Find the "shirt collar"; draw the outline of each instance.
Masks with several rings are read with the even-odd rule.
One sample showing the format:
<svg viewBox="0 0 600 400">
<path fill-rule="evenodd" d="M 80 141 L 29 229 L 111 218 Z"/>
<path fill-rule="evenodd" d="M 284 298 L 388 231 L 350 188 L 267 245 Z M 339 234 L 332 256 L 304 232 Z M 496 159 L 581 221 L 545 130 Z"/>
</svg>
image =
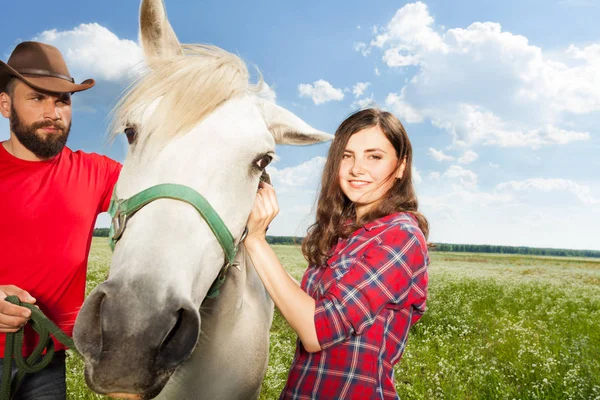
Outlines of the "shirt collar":
<svg viewBox="0 0 600 400">
<path fill-rule="evenodd" d="M 392 214 L 388 215 L 375 220 L 363 226 L 366 231 L 370 231 L 377 228 L 387 225 L 393 224 L 398 222 L 401 220 L 415 222 L 415 218 L 412 214 L 405 212 L 399 212 Z"/>
</svg>

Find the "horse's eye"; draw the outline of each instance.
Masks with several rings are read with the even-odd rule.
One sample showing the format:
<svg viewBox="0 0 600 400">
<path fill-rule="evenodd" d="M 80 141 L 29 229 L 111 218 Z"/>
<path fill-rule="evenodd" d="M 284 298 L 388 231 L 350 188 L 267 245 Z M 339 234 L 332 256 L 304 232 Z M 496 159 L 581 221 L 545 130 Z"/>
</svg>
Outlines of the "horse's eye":
<svg viewBox="0 0 600 400">
<path fill-rule="evenodd" d="M 256 161 L 256 166 L 260 169 L 262 170 L 266 168 L 269 164 L 272 161 L 273 157 L 269 155 L 264 155 L 263 157 Z"/>
<path fill-rule="evenodd" d="M 137 132 L 135 128 L 131 127 L 127 127 L 124 131 L 125 134 L 130 145 L 134 143 L 137 137 Z"/>
</svg>

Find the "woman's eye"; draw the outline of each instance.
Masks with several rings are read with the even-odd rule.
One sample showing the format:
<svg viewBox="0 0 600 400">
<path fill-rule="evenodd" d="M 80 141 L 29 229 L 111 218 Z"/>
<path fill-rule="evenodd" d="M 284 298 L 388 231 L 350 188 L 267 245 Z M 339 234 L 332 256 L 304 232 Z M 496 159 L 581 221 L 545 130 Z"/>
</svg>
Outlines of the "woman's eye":
<svg viewBox="0 0 600 400">
<path fill-rule="evenodd" d="M 269 165 L 273 158 L 273 157 L 269 155 L 265 155 L 257 161 L 256 160 L 256 165 L 260 170 L 264 169 Z"/>
<path fill-rule="evenodd" d="M 136 139 L 137 135 L 137 132 L 135 128 L 131 127 L 127 127 L 124 131 L 125 134 L 130 145 L 134 143 Z"/>
</svg>

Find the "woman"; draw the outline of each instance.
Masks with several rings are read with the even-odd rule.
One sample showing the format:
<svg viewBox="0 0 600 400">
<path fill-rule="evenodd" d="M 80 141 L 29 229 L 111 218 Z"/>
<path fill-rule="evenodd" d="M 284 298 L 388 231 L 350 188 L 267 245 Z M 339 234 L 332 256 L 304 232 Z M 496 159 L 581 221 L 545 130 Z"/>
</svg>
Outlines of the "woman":
<svg viewBox="0 0 600 400">
<path fill-rule="evenodd" d="M 305 273 L 300 289 L 283 268 L 266 241 L 266 229 L 279 210 L 272 186 L 261 183 L 254 207 L 249 218 L 245 246 L 259 275 L 278 308 L 299 337 L 295 355 L 281 399 L 397 399 L 393 376 L 393 367 L 399 360 L 405 347 L 409 329 L 424 314 L 427 291 L 427 266 L 429 262 L 426 239 L 428 232 L 428 222 L 419 212 L 411 175 L 412 151 L 409 139 L 400 121 L 390 113 L 374 109 L 366 109 L 353 114 L 340 125 L 330 148 L 323 174 L 315 221 L 301 247 L 310 265 Z"/>
</svg>

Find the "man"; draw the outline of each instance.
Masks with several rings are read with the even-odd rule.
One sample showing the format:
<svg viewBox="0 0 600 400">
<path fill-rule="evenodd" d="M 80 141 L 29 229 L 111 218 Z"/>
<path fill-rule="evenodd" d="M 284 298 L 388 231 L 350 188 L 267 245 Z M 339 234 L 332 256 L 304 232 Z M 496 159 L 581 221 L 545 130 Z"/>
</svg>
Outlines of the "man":
<svg viewBox="0 0 600 400">
<path fill-rule="evenodd" d="M 30 310 L 2 301 L 6 296 L 15 295 L 23 302 L 36 305 L 67 334 L 71 335 L 76 315 L 84 299 L 87 260 L 95 221 L 98 214 L 107 210 L 113 188 L 121 168 L 120 164 L 103 156 L 72 151 L 65 146 L 71 125 L 71 94 L 91 88 L 96 83 L 91 79 L 76 85 L 59 50 L 52 46 L 36 42 L 23 42 L 16 47 L 6 64 L 0 60 L 0 112 L 10 123 L 10 138 L 0 144 L 0 246 L 2 253 L 0 264 L 0 332 L 15 332 L 25 324 L 24 356 L 30 354 L 36 343 L 36 336 L 26 323 L 30 316 Z M 55 342 L 57 354 L 49 367 L 38 373 L 26 376 L 16 396 L 17 399 L 66 399 L 64 347 Z M 0 334 L 0 358 L 4 355 L 5 334 Z"/>
</svg>

